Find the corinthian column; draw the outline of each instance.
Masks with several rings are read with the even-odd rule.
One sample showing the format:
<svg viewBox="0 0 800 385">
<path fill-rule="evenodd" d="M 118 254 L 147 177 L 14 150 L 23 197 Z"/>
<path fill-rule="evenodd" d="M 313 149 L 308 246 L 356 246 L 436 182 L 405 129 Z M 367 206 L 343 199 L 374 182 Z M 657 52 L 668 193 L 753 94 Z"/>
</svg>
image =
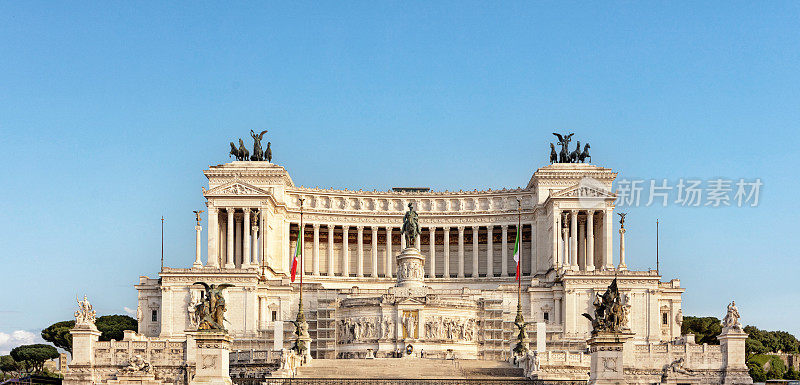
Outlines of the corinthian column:
<svg viewBox="0 0 800 385">
<path fill-rule="evenodd" d="M 343 267 L 343 277 L 349 277 L 349 226 L 347 225 L 342 226 L 343 230 L 343 243 L 342 247 Z"/>
<path fill-rule="evenodd" d="M 385 277 L 390 278 L 392 277 L 392 262 L 393 258 L 392 251 L 392 227 L 387 225 L 386 230 L 386 246 L 385 273 Z"/>
<path fill-rule="evenodd" d="M 196 257 L 194 262 L 193 265 L 194 268 L 198 268 L 202 267 L 201 256 L 201 236 L 202 228 L 198 223 L 195 227 L 196 233 Z"/>
<path fill-rule="evenodd" d="M 557 269 L 560 265 L 560 252 L 561 254 L 560 239 L 561 238 L 560 231 L 561 226 L 560 222 L 561 214 L 558 209 L 554 208 L 553 210 L 552 239 L 552 267 Z"/>
<path fill-rule="evenodd" d="M 259 230 L 259 226 L 253 226 L 252 229 L 253 248 L 252 253 L 252 266 L 258 267 L 260 263 L 259 246 L 259 236 L 258 238 Z M 259 215 L 257 211 L 254 215 Z"/>
<path fill-rule="evenodd" d="M 594 262 L 594 211 L 592 210 L 587 211 L 586 233 L 586 271 L 595 271 Z"/>
<path fill-rule="evenodd" d="M 218 238 L 218 218 L 219 212 L 216 207 L 209 205 L 208 210 L 208 250 L 206 267 L 219 267 L 219 244 L 220 240 Z"/>
<path fill-rule="evenodd" d="M 357 228 L 357 240 L 358 244 L 357 251 L 357 277 L 364 277 L 363 270 L 363 262 L 364 258 L 363 247 L 363 240 L 364 226 L 359 225 Z"/>
<path fill-rule="evenodd" d="M 230 269 L 235 268 L 234 259 L 234 228 L 235 224 L 234 219 L 234 208 L 226 208 L 227 212 L 227 257 L 225 265 L 225 268 Z"/>
<path fill-rule="evenodd" d="M 620 227 L 619 231 L 620 235 L 619 255 L 620 261 L 618 268 L 621 271 L 627 270 L 627 267 L 625 263 L 625 233 L 626 229 L 624 227 Z"/>
<path fill-rule="evenodd" d="M 613 213 L 611 208 L 604 210 L 603 234 L 604 258 L 604 270 L 610 270 L 614 268 L 613 262 L 612 239 L 612 227 L 613 229 L 612 221 Z"/>
<path fill-rule="evenodd" d="M 571 228 L 570 233 L 570 249 L 571 263 L 570 270 L 577 271 L 578 269 L 578 252 L 577 241 L 578 237 L 577 226 L 578 228 L 577 210 L 571 210 L 571 219 L 570 224 Z"/>
<path fill-rule="evenodd" d="M 329 223 L 327 226 L 328 235 L 327 256 L 328 257 L 327 276 L 335 276 L 334 248 L 334 230 L 335 226 Z"/>
<path fill-rule="evenodd" d="M 479 277 L 479 259 L 478 261 L 479 253 L 479 226 L 472 226 L 472 243 L 473 249 L 472 272 L 472 277 L 476 278 Z"/>
<path fill-rule="evenodd" d="M 487 229 L 487 277 L 494 277 L 493 266 L 493 226 L 488 224 Z"/>
<path fill-rule="evenodd" d="M 458 259 L 459 257 L 458 264 L 458 278 L 465 278 L 464 269 L 464 262 L 465 257 L 464 242 L 464 230 L 465 230 L 464 226 L 458 226 L 458 254 L 459 252 Z"/>
<path fill-rule="evenodd" d="M 371 226 L 371 254 L 372 258 L 371 269 L 371 277 L 376 278 L 378 277 L 378 228 L 375 226 Z"/>
<path fill-rule="evenodd" d="M 429 257 L 429 264 L 428 262 L 429 270 L 429 278 L 436 278 L 436 263 L 435 256 L 436 246 L 435 237 L 436 227 L 432 225 L 429 229 L 429 240 L 430 244 Z"/>
<path fill-rule="evenodd" d="M 443 231 L 444 257 L 443 261 L 444 265 L 443 278 L 450 278 L 450 227 L 444 227 Z"/>
<path fill-rule="evenodd" d="M 320 275 L 319 243 L 319 233 L 320 225 L 321 224 L 317 223 L 312 224 L 313 230 L 313 250 L 312 248 L 313 268 L 312 273 L 315 277 Z"/>
<path fill-rule="evenodd" d="M 246 268 L 250 267 L 251 263 L 251 240 L 250 227 L 251 221 L 249 208 L 244 208 L 244 218 L 243 222 L 242 233 L 244 238 L 243 243 L 243 248 L 241 268 Z"/>
<path fill-rule="evenodd" d="M 508 250 L 507 237 L 508 225 L 501 225 L 501 244 L 502 250 L 501 255 L 502 259 L 501 260 L 501 277 L 508 277 Z"/>
</svg>

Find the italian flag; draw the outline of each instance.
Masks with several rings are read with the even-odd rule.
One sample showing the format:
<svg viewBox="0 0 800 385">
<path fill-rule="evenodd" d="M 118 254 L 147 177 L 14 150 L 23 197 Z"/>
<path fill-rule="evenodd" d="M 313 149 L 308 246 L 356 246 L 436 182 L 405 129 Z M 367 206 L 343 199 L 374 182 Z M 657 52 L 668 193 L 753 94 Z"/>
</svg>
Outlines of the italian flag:
<svg viewBox="0 0 800 385">
<path fill-rule="evenodd" d="M 514 251 L 513 258 L 516 263 L 516 280 L 519 281 L 520 279 L 520 243 L 521 235 L 519 225 L 517 229 L 515 244 L 514 247 Z"/>
<path fill-rule="evenodd" d="M 297 271 L 298 263 L 298 259 L 300 255 L 301 246 L 300 245 L 300 238 L 298 237 L 296 244 L 296 248 L 291 267 L 291 282 L 294 282 Z"/>
</svg>

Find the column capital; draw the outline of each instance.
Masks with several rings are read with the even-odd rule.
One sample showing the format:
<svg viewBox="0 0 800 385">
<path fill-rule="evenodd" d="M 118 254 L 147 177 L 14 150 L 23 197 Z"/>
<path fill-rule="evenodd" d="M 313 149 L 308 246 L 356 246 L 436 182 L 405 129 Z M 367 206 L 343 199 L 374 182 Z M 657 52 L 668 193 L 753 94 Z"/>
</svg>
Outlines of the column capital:
<svg viewBox="0 0 800 385">
<path fill-rule="evenodd" d="M 486 226 L 489 231 L 491 231 L 493 229 L 494 225 L 492 224 L 487 224 Z"/>
<path fill-rule="evenodd" d="M 196 231 L 200 231 L 202 230 L 202 226 L 198 225 L 196 225 L 195 228 Z"/>
<path fill-rule="evenodd" d="M 311 224 L 314 230 L 318 230 L 320 228 L 320 224 L 318 223 L 313 223 Z"/>
<path fill-rule="evenodd" d="M 579 210 L 575 209 L 572 209 L 568 211 L 573 215 L 577 215 Z"/>
<path fill-rule="evenodd" d="M 442 226 L 443 230 L 448 231 L 449 231 L 451 227 L 449 226 Z"/>
<path fill-rule="evenodd" d="M 502 224 L 501 227 L 504 231 L 508 229 L 509 225 L 507 224 Z"/>
<path fill-rule="evenodd" d="M 259 230 L 259 226 L 252 226 L 253 231 L 257 233 Z"/>
<path fill-rule="evenodd" d="M 592 209 L 586 209 L 587 215 L 592 215 L 594 214 L 596 210 Z"/>
<path fill-rule="evenodd" d="M 348 231 L 350 226 L 348 225 L 343 225 L 341 226 L 344 231 Z"/>
<path fill-rule="evenodd" d="M 361 225 L 357 225 L 356 227 L 359 232 L 362 232 L 365 226 Z"/>
<path fill-rule="evenodd" d="M 392 231 L 392 227 L 386 227 L 386 231 L 387 233 L 391 233 Z"/>
<path fill-rule="evenodd" d="M 374 226 L 370 226 L 371 231 L 374 233 L 376 233 L 380 227 L 372 225 Z"/>
<path fill-rule="evenodd" d="M 459 232 L 459 233 L 463 233 L 465 229 L 465 226 L 463 225 L 458 225 L 457 228 Z"/>
<path fill-rule="evenodd" d="M 228 213 L 232 213 L 234 212 L 236 208 L 234 207 L 225 207 L 225 209 Z"/>
<path fill-rule="evenodd" d="M 474 230 L 472 231 L 478 231 L 478 230 L 480 226 L 476 225 L 470 227 Z"/>
</svg>

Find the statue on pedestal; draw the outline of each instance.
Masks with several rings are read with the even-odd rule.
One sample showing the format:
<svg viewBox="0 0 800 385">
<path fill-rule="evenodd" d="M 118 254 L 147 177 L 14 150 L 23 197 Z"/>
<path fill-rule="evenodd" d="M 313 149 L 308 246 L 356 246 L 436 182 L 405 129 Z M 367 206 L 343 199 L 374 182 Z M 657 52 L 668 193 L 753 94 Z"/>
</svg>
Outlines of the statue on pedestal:
<svg viewBox="0 0 800 385">
<path fill-rule="evenodd" d="M 222 295 L 222 290 L 229 287 L 234 287 L 231 284 L 209 285 L 203 282 L 196 282 L 193 284 L 199 284 L 203 286 L 205 290 L 205 296 L 195 308 L 195 316 L 198 320 L 198 330 L 208 330 L 225 331 L 224 324 L 224 313 L 226 309 L 225 299 Z"/>
<path fill-rule="evenodd" d="M 739 321 L 740 315 L 738 309 L 735 304 L 735 301 L 732 301 L 727 308 L 727 313 L 723 320 L 723 326 L 727 328 L 736 328 L 740 329 L 743 327 Z"/>
<path fill-rule="evenodd" d="M 618 290 L 617 279 L 614 279 L 603 295 L 597 295 L 594 301 L 595 313 L 594 317 L 587 313 L 581 314 L 591 321 L 593 329 L 591 334 L 596 334 L 599 332 L 611 332 L 618 333 L 627 330 L 627 309 Z"/>
<path fill-rule="evenodd" d="M 406 247 L 415 247 L 417 237 L 421 234 L 421 230 L 418 221 L 418 214 L 414 211 L 412 203 L 408 203 L 408 210 L 404 217 L 402 229 L 401 233 L 405 236 L 406 242 Z"/>
<path fill-rule="evenodd" d="M 76 297 L 76 300 L 78 304 L 78 309 L 75 313 L 75 319 L 76 317 L 75 326 L 86 326 L 95 327 L 96 313 L 85 295 L 82 301 Z"/>
</svg>

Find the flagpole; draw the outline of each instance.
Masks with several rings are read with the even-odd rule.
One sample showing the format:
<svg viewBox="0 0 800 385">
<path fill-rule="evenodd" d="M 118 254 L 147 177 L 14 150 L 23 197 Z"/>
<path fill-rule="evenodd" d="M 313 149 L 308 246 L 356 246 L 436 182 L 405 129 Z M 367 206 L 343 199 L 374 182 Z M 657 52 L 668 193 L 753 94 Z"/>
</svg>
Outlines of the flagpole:
<svg viewBox="0 0 800 385">
<path fill-rule="evenodd" d="M 161 220 L 161 271 L 163 271 L 164 263 L 164 218 L 162 215 Z"/>
<path fill-rule="evenodd" d="M 518 207 L 518 221 L 517 232 L 515 242 L 516 272 L 516 278 L 518 282 L 518 288 L 517 293 L 518 295 L 517 312 L 514 323 L 518 330 L 517 339 L 517 343 L 513 350 L 514 354 L 521 356 L 527 351 L 527 334 L 525 330 L 526 326 L 522 312 L 521 297 L 521 254 L 521 238 L 522 234 L 521 227 L 521 200 L 517 197 Z"/>
<path fill-rule="evenodd" d="M 299 298 L 299 310 L 302 314 L 303 308 L 302 302 L 303 294 L 302 290 L 303 288 L 304 262 L 304 246 L 303 248 L 304 234 L 303 209 L 304 198 L 300 198 L 300 230 L 298 233 L 298 241 L 297 245 L 300 249 L 300 275 Z"/>
<path fill-rule="evenodd" d="M 656 231 L 657 229 L 656 238 L 656 266 L 657 274 L 660 274 L 659 269 L 659 221 L 657 218 L 656 225 Z"/>
</svg>

